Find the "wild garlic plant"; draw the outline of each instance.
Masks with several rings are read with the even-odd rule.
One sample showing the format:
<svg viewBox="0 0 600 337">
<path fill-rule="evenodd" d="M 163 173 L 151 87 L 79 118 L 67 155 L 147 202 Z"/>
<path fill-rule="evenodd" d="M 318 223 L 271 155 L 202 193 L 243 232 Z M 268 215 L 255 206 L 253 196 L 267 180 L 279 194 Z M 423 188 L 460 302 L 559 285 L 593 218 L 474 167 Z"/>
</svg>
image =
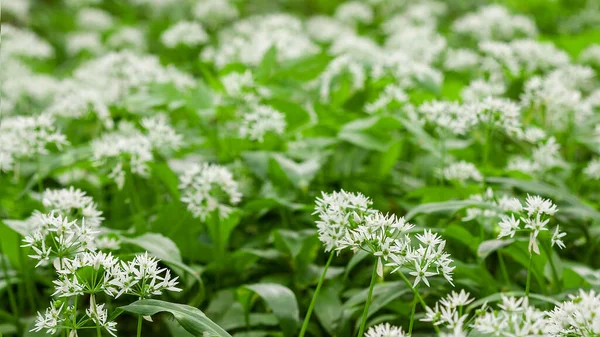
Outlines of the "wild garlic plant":
<svg viewBox="0 0 600 337">
<path fill-rule="evenodd" d="M 454 269 L 450 255 L 444 251 L 445 243 L 438 235 L 426 230 L 422 234 L 418 234 L 413 237 L 420 242 L 418 247 L 413 245 L 411 231 L 414 226 L 401 217 L 391 214 L 384 214 L 371 208 L 372 202 L 369 198 L 359 193 L 352 193 L 341 190 L 330 194 L 322 192 L 322 198 L 317 198 L 315 213 L 320 217 L 316 223 L 318 228 L 319 238 L 325 246 L 325 251 L 331 251 L 329 259 L 319 282 L 305 318 L 301 337 L 306 329 L 317 296 L 335 251 L 350 250 L 355 253 L 361 250 L 376 258 L 359 330 L 359 337 L 364 333 L 368 311 L 377 277 L 384 277 L 384 265 L 392 267 L 392 273 L 397 272 L 412 290 L 415 296 L 409 331 L 411 334 L 417 300 L 425 305 L 418 293 L 418 285 L 422 282 L 429 286 L 429 282 L 426 278 L 441 275 L 452 284 L 452 273 Z M 414 283 L 410 282 L 404 274 L 405 269 L 409 270 L 408 274 L 415 278 Z"/>
<path fill-rule="evenodd" d="M 540 255 L 540 243 L 538 239 L 540 233 L 549 230 L 547 226 L 555 214 L 558 210 L 557 206 L 549 199 L 545 199 L 536 195 L 532 196 L 528 195 L 524 205 L 509 216 L 504 214 L 498 224 L 500 231 L 498 238 L 508 237 L 514 238 L 517 233 L 525 233 L 529 234 L 529 241 L 528 245 L 529 255 L 529 261 L 526 285 L 526 296 L 529 296 L 532 269 L 533 253 Z M 558 224 L 551 237 L 550 246 L 547 241 L 541 243 L 542 248 L 548 257 L 554 273 L 556 274 L 555 266 L 553 264 L 549 247 L 557 246 L 561 249 L 565 247 L 564 243 L 561 239 L 567 234 L 560 231 Z M 558 281 L 555 276 L 554 281 Z"/>
<path fill-rule="evenodd" d="M 110 320 L 109 310 L 111 298 L 115 299 L 125 294 L 133 296 L 137 299 L 145 299 L 160 295 L 166 290 L 179 292 L 177 277 L 172 277 L 169 270 L 158 266 L 159 260 L 145 253 L 136 255 L 132 261 L 124 261 L 116 257 L 98 250 L 89 250 L 77 254 L 70 258 L 63 258 L 56 267 L 57 279 L 53 281 L 55 288 L 53 295 L 54 299 L 44 314 L 39 313 L 32 331 L 45 331 L 50 334 L 54 334 L 59 330 L 67 332 L 71 336 L 77 336 L 77 330 L 94 328 L 98 337 L 102 335 L 101 330 L 105 330 L 113 336 L 117 336 L 116 322 Z M 81 314 L 78 305 L 84 303 L 89 300 L 89 307 L 85 311 L 85 315 Z M 141 336 L 142 324 L 142 316 L 138 316 L 137 337 Z M 99 303 L 99 299 L 105 299 L 107 303 Z"/>
</svg>

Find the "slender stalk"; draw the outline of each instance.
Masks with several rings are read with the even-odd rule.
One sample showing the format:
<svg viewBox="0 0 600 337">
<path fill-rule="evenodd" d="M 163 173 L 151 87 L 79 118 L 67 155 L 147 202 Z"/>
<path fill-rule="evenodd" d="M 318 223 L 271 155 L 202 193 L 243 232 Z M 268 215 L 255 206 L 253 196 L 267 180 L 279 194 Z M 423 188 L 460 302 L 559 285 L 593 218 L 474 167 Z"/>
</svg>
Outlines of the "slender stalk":
<svg viewBox="0 0 600 337">
<path fill-rule="evenodd" d="M 510 286 L 510 280 L 505 263 L 503 256 L 503 255 L 499 250 L 498 252 L 498 257 L 501 270 L 507 286 Z"/>
<path fill-rule="evenodd" d="M 413 300 L 412 308 L 411 313 L 409 328 L 408 333 L 409 336 L 412 335 L 413 328 L 414 324 L 414 319 L 416 311 L 417 298 L 415 297 Z"/>
<path fill-rule="evenodd" d="M 370 283 L 367 299 L 365 305 L 362 316 L 358 337 L 362 337 L 364 334 L 365 329 L 367 320 L 368 312 L 371 303 L 373 291 L 375 283 L 377 276 L 377 263 L 375 263 L 373 267 L 373 270 Z"/>
<path fill-rule="evenodd" d="M 142 317 L 140 314 L 138 317 L 137 332 L 136 336 L 139 337 L 141 337 L 142 323 Z"/>
<path fill-rule="evenodd" d="M 530 252 L 530 257 L 529 259 L 527 275 L 526 286 L 526 297 L 529 297 L 530 288 L 531 278 L 531 272 L 533 257 L 533 256 Z"/>
<path fill-rule="evenodd" d="M 550 247 L 549 249 L 546 244 L 543 244 L 542 247 L 549 261 L 552 273 L 553 283 L 553 287 L 556 287 L 557 292 L 558 291 L 560 290 L 560 282 L 557 270 L 554 262 L 552 256 Z"/>
<path fill-rule="evenodd" d="M 441 158 L 440 163 L 440 170 L 439 185 L 442 185 L 444 180 L 444 172 L 445 160 L 446 152 L 444 135 L 442 135 L 440 139 Z"/>
<path fill-rule="evenodd" d="M 312 298 L 304 320 L 299 337 L 303 337 L 305 335 L 310 319 L 313 310 L 319 293 L 325 278 L 328 269 L 332 261 L 335 252 L 332 251 L 325 266 L 314 293 Z"/>
<path fill-rule="evenodd" d="M 399 271 L 398 273 L 401 277 L 407 286 L 413 291 L 414 297 L 418 300 L 422 307 L 424 309 L 428 308 L 427 304 L 425 303 L 423 299 L 420 295 L 418 291 L 411 283 L 402 272 Z M 437 334 L 441 333 L 440 332 L 439 328 L 437 325 L 433 325 L 434 328 Z"/>
<path fill-rule="evenodd" d="M 7 265 L 8 261 L 8 257 L 2 253 L 2 270 L 5 278 L 7 282 L 7 290 L 12 314 L 14 318 L 15 323 L 17 327 L 18 335 L 21 335 L 22 329 L 19 319 L 20 315 L 17 304 L 11 281 L 8 273 L 8 269 Z"/>
</svg>

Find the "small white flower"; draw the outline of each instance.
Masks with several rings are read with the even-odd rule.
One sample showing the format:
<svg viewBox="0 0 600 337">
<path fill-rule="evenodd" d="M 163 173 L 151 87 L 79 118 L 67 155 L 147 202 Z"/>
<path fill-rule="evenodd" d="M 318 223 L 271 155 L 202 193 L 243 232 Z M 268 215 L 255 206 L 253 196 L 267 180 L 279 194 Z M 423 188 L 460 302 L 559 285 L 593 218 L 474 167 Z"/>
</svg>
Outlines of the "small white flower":
<svg viewBox="0 0 600 337">
<path fill-rule="evenodd" d="M 565 245 L 561 239 L 567 235 L 565 232 L 561 232 L 559 228 L 559 226 L 557 226 L 552 236 L 551 241 L 551 245 L 553 246 L 557 245 L 560 249 L 564 249 L 565 247 Z"/>
<path fill-rule="evenodd" d="M 415 280 L 413 286 L 413 288 L 417 286 L 420 282 L 421 280 L 429 287 L 430 285 L 428 279 L 427 281 L 427 277 L 437 275 L 437 273 L 429 272 L 427 271 L 429 266 L 427 264 L 423 267 L 422 267 L 417 263 L 415 261 L 415 271 L 413 272 L 409 272 L 409 274 L 415 276 Z"/>
<path fill-rule="evenodd" d="M 500 223 L 498 224 L 501 230 L 498 236 L 499 238 L 507 236 L 513 237 L 516 233 L 516 231 L 520 229 L 520 220 L 515 218 L 514 215 L 509 216 L 511 217 L 506 216 L 502 216 Z"/>
</svg>

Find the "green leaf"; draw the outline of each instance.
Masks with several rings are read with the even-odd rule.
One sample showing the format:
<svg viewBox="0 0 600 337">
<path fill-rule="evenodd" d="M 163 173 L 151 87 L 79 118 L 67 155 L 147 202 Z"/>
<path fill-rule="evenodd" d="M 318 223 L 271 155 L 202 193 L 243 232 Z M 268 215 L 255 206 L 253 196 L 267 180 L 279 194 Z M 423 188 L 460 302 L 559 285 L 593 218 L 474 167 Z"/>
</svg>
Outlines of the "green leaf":
<svg viewBox="0 0 600 337">
<path fill-rule="evenodd" d="M 298 304 L 294 293 L 288 288 L 279 284 L 271 283 L 257 283 L 259 284 L 246 285 L 242 287 L 257 294 L 266 304 L 277 318 L 280 326 L 285 336 L 288 337 L 294 336 L 300 322 Z"/>
<path fill-rule="evenodd" d="M 477 250 L 477 254 L 480 259 L 484 260 L 493 252 L 497 250 L 507 246 L 514 242 L 514 240 L 503 240 L 495 239 L 493 240 L 486 240 L 480 244 Z"/>
<path fill-rule="evenodd" d="M 414 208 L 408 213 L 405 216 L 406 220 L 409 220 L 413 218 L 417 215 L 424 214 L 428 214 L 440 212 L 455 212 L 461 209 L 470 207 L 491 208 L 498 208 L 490 204 L 474 200 L 452 200 L 448 201 L 423 204 L 418 206 Z"/>
<path fill-rule="evenodd" d="M 181 326 L 186 330 L 195 336 L 204 337 L 230 337 L 232 336 L 211 320 L 201 311 L 194 307 L 157 300 L 146 299 L 137 301 L 126 306 L 120 308 L 124 311 L 144 316 L 151 316 L 161 312 L 166 312 L 171 313 Z"/>
<path fill-rule="evenodd" d="M 273 154 L 271 158 L 275 165 L 275 167 L 271 166 L 272 170 L 278 168 L 279 168 L 291 183 L 295 187 L 305 191 L 318 172 L 321 167 L 320 161 L 316 158 L 309 159 L 301 163 L 296 163 L 295 161 L 291 160 L 280 154 Z"/>
<path fill-rule="evenodd" d="M 454 239 L 457 241 L 462 243 L 474 252 L 475 252 L 479 242 L 479 240 L 473 236 L 470 232 L 463 227 L 455 224 L 451 224 L 451 225 L 447 227 L 444 231 L 444 236 Z"/>
<path fill-rule="evenodd" d="M 314 310 L 317 318 L 323 327 L 330 335 L 334 335 L 343 310 L 342 304 L 339 298 L 339 295 L 334 285 L 329 285 L 324 287 L 323 288 L 316 300 Z"/>
</svg>

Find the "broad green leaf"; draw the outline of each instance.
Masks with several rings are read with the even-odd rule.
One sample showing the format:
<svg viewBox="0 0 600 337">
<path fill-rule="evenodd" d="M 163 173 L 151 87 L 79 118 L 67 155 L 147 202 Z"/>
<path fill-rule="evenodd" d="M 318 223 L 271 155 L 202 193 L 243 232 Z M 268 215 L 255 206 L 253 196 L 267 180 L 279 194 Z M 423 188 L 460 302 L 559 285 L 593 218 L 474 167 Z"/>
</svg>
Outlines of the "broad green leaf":
<svg viewBox="0 0 600 337">
<path fill-rule="evenodd" d="M 167 312 L 173 315 L 174 317 L 183 328 L 195 336 L 202 337 L 231 337 L 231 335 L 212 321 L 200 310 L 194 307 L 157 300 L 149 299 L 137 301 L 129 305 L 120 308 L 124 311 L 144 316 L 151 316 L 161 312 Z"/>
<path fill-rule="evenodd" d="M 514 240 L 506 240 L 494 239 L 492 240 L 486 240 L 480 244 L 477 250 L 477 254 L 480 259 L 484 260 L 492 253 L 497 250 L 507 246 L 514 242 Z"/>
<path fill-rule="evenodd" d="M 295 294 L 288 288 L 279 284 L 271 283 L 256 283 L 258 284 L 246 285 L 242 287 L 257 294 L 262 299 L 277 318 L 285 337 L 290 337 L 294 336 L 300 322 L 298 305 Z"/>
<path fill-rule="evenodd" d="M 342 314 L 342 302 L 340 301 L 338 292 L 335 286 L 330 284 L 323 287 L 320 292 L 316 300 L 314 311 L 317 318 L 323 327 L 330 335 L 334 335 L 336 329 Z"/>
<path fill-rule="evenodd" d="M 301 163 L 296 163 L 295 161 L 291 160 L 280 154 L 273 154 L 272 159 L 284 174 L 292 185 L 301 190 L 306 190 L 313 179 L 321 167 L 320 161 L 316 158 L 310 159 Z"/>
<path fill-rule="evenodd" d="M 487 208 L 492 208 L 496 209 L 496 207 L 490 204 L 479 201 L 473 200 L 452 200 L 448 201 L 423 204 L 418 206 L 414 208 L 408 213 L 405 216 L 406 220 L 409 220 L 413 218 L 417 215 L 424 214 L 428 214 L 440 212 L 455 212 L 464 208 L 472 207 Z"/>
<path fill-rule="evenodd" d="M 444 236 L 448 237 L 460 242 L 466 246 L 474 252 L 475 252 L 479 243 L 479 239 L 475 238 L 470 232 L 463 227 L 455 224 L 451 224 L 451 225 L 447 227 L 444 231 Z"/>
</svg>

